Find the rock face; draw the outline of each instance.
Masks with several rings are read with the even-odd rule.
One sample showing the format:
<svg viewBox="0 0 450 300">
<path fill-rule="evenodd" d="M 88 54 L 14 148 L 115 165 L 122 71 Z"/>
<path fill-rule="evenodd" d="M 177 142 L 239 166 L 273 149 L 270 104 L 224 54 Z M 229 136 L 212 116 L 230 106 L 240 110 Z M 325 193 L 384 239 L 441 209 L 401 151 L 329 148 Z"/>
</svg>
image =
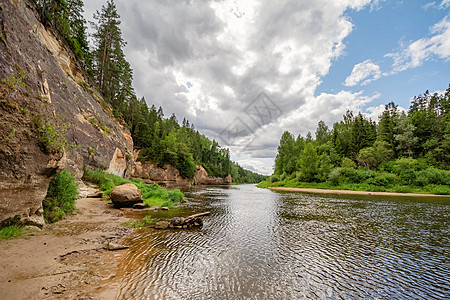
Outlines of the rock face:
<svg viewBox="0 0 450 300">
<path fill-rule="evenodd" d="M 89 165 L 97 168 L 108 169 L 115 174 L 127 176 L 130 172 L 130 162 L 133 149 L 130 133 L 114 120 L 110 109 L 96 92 L 90 88 L 81 68 L 73 58 L 72 53 L 51 30 L 44 28 L 38 19 L 34 3 L 30 0 L 2 0 L 0 4 L 0 223 L 19 217 L 25 220 L 39 220 L 39 225 L 44 221 L 40 212 L 49 183 L 63 168 L 68 168 L 78 178 L 82 178 L 84 167 Z M 61 139 L 50 139 L 60 149 L 49 151 L 38 137 L 47 124 L 52 132 L 61 133 Z"/>
<path fill-rule="evenodd" d="M 111 200 L 116 207 L 133 207 L 133 205 L 139 202 L 142 202 L 142 191 L 137 188 L 134 184 L 129 183 L 123 185 L 117 186 L 114 188 L 110 195 Z"/>
<path fill-rule="evenodd" d="M 160 168 L 150 163 L 143 164 L 140 162 L 136 162 L 131 172 L 131 176 L 141 178 L 147 183 L 151 183 L 155 182 L 165 186 L 190 186 L 191 184 L 198 185 L 229 185 L 233 182 L 230 174 L 224 178 L 209 176 L 207 172 L 203 167 L 198 165 L 196 166 L 197 170 L 193 180 L 182 177 L 177 169 L 170 165 L 168 165 L 164 168 Z M 137 157 L 139 153 L 135 153 L 135 157 Z"/>
<path fill-rule="evenodd" d="M 174 167 L 170 165 L 166 165 L 165 169 L 161 168 L 149 163 L 142 164 L 141 162 L 135 162 L 133 170 L 131 174 L 134 177 L 142 178 L 145 182 L 150 183 L 157 183 L 164 186 L 189 186 L 191 182 L 188 178 L 185 178 L 180 175 L 178 170 Z"/>
<path fill-rule="evenodd" d="M 193 184 L 198 185 L 231 185 L 232 181 L 231 174 L 230 174 L 226 177 L 223 178 L 219 177 L 213 177 L 209 176 L 206 170 L 201 166 L 197 165 L 197 170 L 194 177 Z"/>
</svg>

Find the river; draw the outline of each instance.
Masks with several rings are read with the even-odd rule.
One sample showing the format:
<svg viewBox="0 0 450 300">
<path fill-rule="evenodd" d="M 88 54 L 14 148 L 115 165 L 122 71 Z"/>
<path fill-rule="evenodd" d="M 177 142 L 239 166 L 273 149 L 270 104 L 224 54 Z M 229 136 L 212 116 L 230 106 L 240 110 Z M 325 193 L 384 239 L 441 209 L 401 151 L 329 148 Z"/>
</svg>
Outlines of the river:
<svg viewBox="0 0 450 300">
<path fill-rule="evenodd" d="M 204 228 L 189 230 L 169 230 L 139 229 L 130 242 L 132 246 L 122 264 L 117 299 L 387 299 L 449 299 L 450 257 L 450 230 L 449 226 L 450 198 L 426 198 L 332 195 L 324 196 L 320 195 L 271 191 L 257 188 L 253 185 L 240 185 L 228 187 L 211 187 L 185 192 L 189 203 L 170 211 L 149 212 L 154 218 L 163 219 L 211 210 L 211 215 L 204 218 Z"/>
</svg>

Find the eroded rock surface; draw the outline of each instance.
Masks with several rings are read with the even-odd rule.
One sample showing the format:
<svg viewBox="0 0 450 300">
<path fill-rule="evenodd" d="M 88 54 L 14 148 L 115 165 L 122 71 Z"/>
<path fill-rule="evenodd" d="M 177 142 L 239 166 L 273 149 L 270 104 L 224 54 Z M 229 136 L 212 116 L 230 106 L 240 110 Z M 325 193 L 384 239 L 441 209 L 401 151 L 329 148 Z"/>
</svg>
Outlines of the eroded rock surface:
<svg viewBox="0 0 450 300">
<path fill-rule="evenodd" d="M 84 169 L 87 165 L 104 169 L 110 169 L 114 174 L 125 175 L 130 171 L 130 162 L 127 158 L 132 158 L 133 147 L 130 133 L 113 119 L 111 110 L 98 94 L 91 88 L 81 68 L 68 48 L 55 33 L 41 24 L 34 9 L 36 4 L 29 0 L 0 0 L 0 19 L 2 24 L 0 35 L 0 223 L 19 217 L 37 225 L 43 222 L 42 215 L 38 213 L 42 208 L 42 201 L 46 194 L 49 183 L 63 168 L 68 168 L 78 178 L 82 177 Z M 63 133 L 61 140 L 49 138 L 59 150 L 50 150 L 40 141 L 41 129 L 47 124 L 50 132 Z M 14 82 L 13 78 L 20 79 Z"/>
</svg>

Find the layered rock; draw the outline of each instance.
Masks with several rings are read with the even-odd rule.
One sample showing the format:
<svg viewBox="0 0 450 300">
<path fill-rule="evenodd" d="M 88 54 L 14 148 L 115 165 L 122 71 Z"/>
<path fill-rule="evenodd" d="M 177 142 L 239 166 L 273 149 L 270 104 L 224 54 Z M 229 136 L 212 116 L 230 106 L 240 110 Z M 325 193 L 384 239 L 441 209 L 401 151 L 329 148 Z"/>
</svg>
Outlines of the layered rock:
<svg viewBox="0 0 450 300">
<path fill-rule="evenodd" d="M 228 185 L 232 184 L 232 178 L 230 173 L 227 177 L 215 177 L 209 176 L 207 171 L 201 166 L 195 166 L 198 167 L 193 180 L 193 184 L 198 185 Z"/>
<path fill-rule="evenodd" d="M 68 168 L 77 178 L 81 178 L 84 169 L 87 165 L 107 170 L 118 175 L 127 175 L 130 171 L 130 164 L 133 147 L 130 133 L 114 120 L 110 109 L 96 92 L 90 88 L 81 68 L 73 57 L 71 52 L 52 31 L 43 27 L 38 18 L 33 1 L 6 0 L 0 2 L 0 223 L 15 218 L 21 217 L 25 220 L 42 219 L 42 201 L 46 194 L 50 180 L 64 168 Z M 55 141 L 63 144 L 58 151 L 50 151 L 44 147 L 38 138 L 40 128 L 48 124 L 51 131 L 64 134 L 66 141 Z M 19 81 L 7 80 L 18 77 Z"/>
<path fill-rule="evenodd" d="M 176 168 L 170 165 L 166 165 L 166 168 L 160 168 L 152 164 L 148 163 L 143 164 L 140 162 L 135 162 L 133 170 L 131 176 L 141 178 L 145 181 L 143 182 L 152 183 L 157 183 L 164 186 L 189 186 L 192 182 L 187 178 L 182 177 L 179 172 Z"/>
</svg>

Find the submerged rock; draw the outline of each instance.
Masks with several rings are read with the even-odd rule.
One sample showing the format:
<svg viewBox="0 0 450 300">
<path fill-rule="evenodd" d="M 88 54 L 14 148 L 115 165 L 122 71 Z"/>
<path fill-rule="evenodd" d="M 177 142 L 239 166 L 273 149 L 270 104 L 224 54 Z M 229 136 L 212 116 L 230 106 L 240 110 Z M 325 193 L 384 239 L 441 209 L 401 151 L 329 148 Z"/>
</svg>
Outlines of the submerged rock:
<svg viewBox="0 0 450 300">
<path fill-rule="evenodd" d="M 142 191 L 137 188 L 134 184 L 130 183 L 118 186 L 114 188 L 110 195 L 112 201 L 116 207 L 131 207 L 135 204 L 142 201 Z"/>
<path fill-rule="evenodd" d="M 174 226 L 179 226 L 184 224 L 185 219 L 181 217 L 175 217 L 170 220 L 170 224 Z"/>
<path fill-rule="evenodd" d="M 135 203 L 133 206 L 134 209 L 145 209 L 146 207 L 147 206 L 143 203 Z"/>
<path fill-rule="evenodd" d="M 157 229 L 167 229 L 169 226 L 169 222 L 167 221 L 160 221 L 156 223 L 154 228 Z"/>
<path fill-rule="evenodd" d="M 107 250 L 112 251 L 121 250 L 129 248 L 129 246 L 125 246 L 120 244 L 112 243 L 108 243 L 106 247 Z"/>
</svg>

